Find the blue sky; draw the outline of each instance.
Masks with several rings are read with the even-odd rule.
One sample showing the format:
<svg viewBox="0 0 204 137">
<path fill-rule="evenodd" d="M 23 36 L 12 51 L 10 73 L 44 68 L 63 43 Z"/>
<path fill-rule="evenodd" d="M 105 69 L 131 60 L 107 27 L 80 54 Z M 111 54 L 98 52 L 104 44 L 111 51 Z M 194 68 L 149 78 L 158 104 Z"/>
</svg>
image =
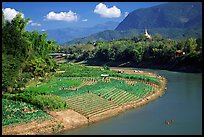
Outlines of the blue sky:
<svg viewBox="0 0 204 137">
<path fill-rule="evenodd" d="M 121 22 L 125 17 L 129 13 L 137 9 L 141 8 L 145 8 L 165 3 L 163 2 L 2 2 L 2 8 L 4 13 L 8 20 L 12 18 L 18 12 L 22 12 L 25 18 L 30 18 L 31 20 L 27 25 L 26 29 L 31 31 L 34 30 L 43 30 L 60 28 L 73 27 L 88 27 L 103 23 L 110 21 Z"/>
</svg>

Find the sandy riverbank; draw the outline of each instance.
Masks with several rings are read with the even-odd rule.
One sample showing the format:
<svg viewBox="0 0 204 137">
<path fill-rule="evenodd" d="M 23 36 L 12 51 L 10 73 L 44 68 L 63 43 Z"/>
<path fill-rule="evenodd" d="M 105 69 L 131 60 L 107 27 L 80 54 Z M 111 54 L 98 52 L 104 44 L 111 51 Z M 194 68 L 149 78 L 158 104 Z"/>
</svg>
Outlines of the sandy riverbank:
<svg viewBox="0 0 204 137">
<path fill-rule="evenodd" d="M 53 118 L 53 120 L 47 120 L 42 122 L 38 122 L 34 121 L 30 123 L 25 124 L 21 124 L 5 126 L 2 127 L 2 134 L 5 135 L 31 135 L 52 134 L 56 134 L 57 132 L 61 132 L 66 130 L 70 130 L 76 128 L 84 126 L 88 126 L 89 124 L 97 122 L 117 115 L 130 109 L 140 107 L 160 97 L 165 93 L 165 89 L 167 80 L 164 78 L 155 74 L 147 72 L 141 71 L 137 71 L 125 69 L 118 68 L 114 68 L 111 70 L 120 70 L 124 72 L 124 73 L 133 74 L 142 74 L 160 78 L 160 79 L 162 83 L 158 90 L 151 94 L 137 101 L 134 101 L 111 110 L 106 111 L 97 115 L 92 116 L 88 119 L 82 115 L 70 109 L 62 111 L 48 111 L 48 115 L 49 113 Z"/>
</svg>

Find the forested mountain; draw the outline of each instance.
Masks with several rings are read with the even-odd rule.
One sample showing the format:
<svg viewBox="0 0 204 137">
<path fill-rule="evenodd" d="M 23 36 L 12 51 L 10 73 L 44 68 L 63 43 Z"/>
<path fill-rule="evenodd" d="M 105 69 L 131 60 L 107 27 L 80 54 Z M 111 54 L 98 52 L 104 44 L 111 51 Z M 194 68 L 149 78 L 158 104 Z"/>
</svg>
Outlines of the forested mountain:
<svg viewBox="0 0 204 137">
<path fill-rule="evenodd" d="M 117 26 L 116 30 L 120 30 L 135 29 L 142 29 L 146 28 L 150 29 L 155 28 L 183 28 L 183 29 L 195 27 L 199 28 L 202 24 L 202 3 L 198 2 L 169 2 L 169 3 L 156 6 L 148 8 L 144 8 L 136 10 L 132 12 Z"/>
<path fill-rule="evenodd" d="M 48 39 L 55 39 L 59 45 L 60 44 L 61 44 L 74 39 L 76 38 L 89 36 L 89 35 L 106 30 L 114 30 L 117 26 L 120 23 L 116 22 L 111 21 L 103 23 L 90 27 L 79 27 L 67 28 L 53 29 L 49 29 L 42 32 L 47 32 L 48 34 Z"/>
<path fill-rule="evenodd" d="M 202 36 L 202 3 L 198 2 L 171 2 L 159 5 L 147 8 L 138 9 L 132 12 L 116 27 L 115 31 L 105 31 L 96 33 L 91 35 L 87 37 L 79 38 L 67 42 L 62 45 L 72 45 L 82 43 L 86 43 L 89 41 L 96 41 L 100 40 L 109 41 L 114 39 L 118 39 L 132 37 L 136 35 L 136 34 L 140 34 L 144 33 L 144 29 L 147 28 L 149 33 L 153 35 L 156 34 L 160 34 L 166 38 L 179 39 L 193 37 L 197 38 Z"/>
</svg>

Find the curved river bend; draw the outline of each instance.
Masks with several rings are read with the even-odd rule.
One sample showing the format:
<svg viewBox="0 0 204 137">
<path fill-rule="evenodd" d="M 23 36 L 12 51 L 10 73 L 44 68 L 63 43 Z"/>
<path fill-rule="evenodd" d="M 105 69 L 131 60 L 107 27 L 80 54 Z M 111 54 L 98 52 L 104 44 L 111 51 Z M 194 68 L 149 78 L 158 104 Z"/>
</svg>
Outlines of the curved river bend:
<svg viewBox="0 0 204 137">
<path fill-rule="evenodd" d="M 76 135 L 74 134 L 85 135 L 182 135 L 202 135 L 202 73 L 186 73 L 174 72 L 163 70 L 140 69 L 142 70 L 151 72 L 156 73 L 163 76 L 167 79 L 167 88 L 166 92 L 162 97 L 155 100 L 140 108 L 136 109 L 132 109 L 126 112 L 122 113 L 115 117 L 84 127 L 63 132 L 58 134 L 63 135 Z M 164 120 L 174 120 L 173 124 L 166 125 Z"/>
</svg>

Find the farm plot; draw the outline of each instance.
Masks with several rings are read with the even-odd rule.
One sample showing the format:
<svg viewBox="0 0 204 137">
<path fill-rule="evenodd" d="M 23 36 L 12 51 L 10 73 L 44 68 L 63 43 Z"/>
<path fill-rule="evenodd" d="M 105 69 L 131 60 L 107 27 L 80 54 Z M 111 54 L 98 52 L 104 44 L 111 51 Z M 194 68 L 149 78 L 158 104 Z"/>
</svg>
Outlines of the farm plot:
<svg viewBox="0 0 204 137">
<path fill-rule="evenodd" d="M 89 93 L 81 94 L 77 96 L 67 99 L 66 101 L 70 108 L 79 113 L 83 115 L 88 118 L 95 115 L 99 114 L 108 110 L 113 109 L 117 107 L 118 107 L 118 105 L 112 102 L 102 98 L 90 92 Z"/>
<path fill-rule="evenodd" d="M 99 80 L 100 82 L 100 79 L 90 78 L 79 78 L 80 81 L 84 81 L 78 86 L 72 86 L 68 88 L 61 88 L 61 90 L 77 90 L 82 87 L 86 85 L 93 85 L 97 83 Z M 73 78 L 72 80 L 74 80 Z"/>
<path fill-rule="evenodd" d="M 105 88 L 107 89 L 102 89 L 92 92 L 103 98 L 109 101 L 111 101 L 119 105 L 123 105 L 130 102 L 138 100 L 140 98 L 138 98 L 133 94 L 129 93 L 126 91 L 121 89 L 113 88 Z"/>
<path fill-rule="evenodd" d="M 142 82 L 137 82 L 139 81 L 136 82 L 135 80 L 134 85 L 134 90 L 130 91 L 132 90 L 129 90 L 127 91 L 133 94 L 137 97 L 139 98 L 143 98 L 144 97 L 152 92 L 154 92 L 157 88 L 150 85 Z"/>
<path fill-rule="evenodd" d="M 73 78 L 73 80 L 68 78 L 59 77 L 57 78 L 56 78 L 49 82 L 45 83 L 35 86 L 26 88 L 26 90 L 39 92 L 43 92 L 47 93 L 59 91 L 62 88 L 70 88 L 79 86 L 82 82 L 82 80 L 78 79 L 74 80 Z"/>
<path fill-rule="evenodd" d="M 2 125 L 8 125 L 16 123 L 26 123 L 30 122 L 34 120 L 41 120 L 50 119 L 53 118 L 46 113 L 37 107 L 28 103 L 23 102 L 19 101 L 8 100 L 6 99 L 2 99 Z"/>
</svg>

